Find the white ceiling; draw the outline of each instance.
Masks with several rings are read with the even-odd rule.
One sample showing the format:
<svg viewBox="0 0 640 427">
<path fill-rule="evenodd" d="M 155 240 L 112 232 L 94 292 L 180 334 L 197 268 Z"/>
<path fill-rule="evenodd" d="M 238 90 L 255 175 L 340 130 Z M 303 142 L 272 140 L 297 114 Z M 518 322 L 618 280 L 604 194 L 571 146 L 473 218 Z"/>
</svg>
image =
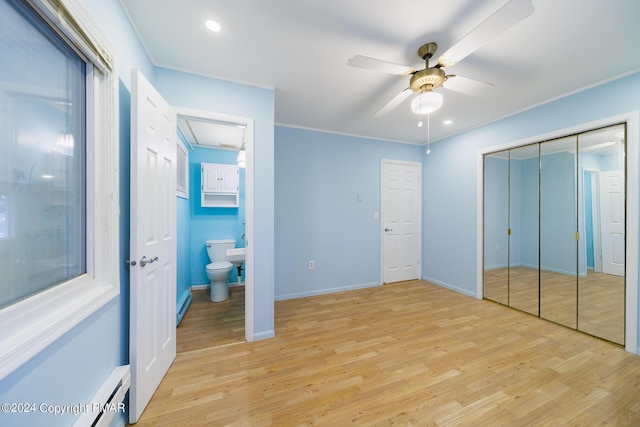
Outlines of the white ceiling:
<svg viewBox="0 0 640 427">
<path fill-rule="evenodd" d="M 347 66 L 347 60 L 355 55 L 363 55 L 421 69 L 425 64 L 415 53 L 422 44 L 432 41 L 440 45 L 436 57 L 505 4 L 506 0 L 322 0 L 180 0 L 121 0 L 155 65 L 262 87 L 275 88 L 275 120 L 276 124 L 420 144 L 426 144 L 426 127 L 417 127 L 418 118 L 410 110 L 409 99 L 385 117 L 375 118 L 375 113 L 408 85 L 408 78 Z M 637 44 L 640 39 L 640 0 L 533 0 L 534 13 L 446 71 L 495 85 L 482 96 L 472 97 L 440 88 L 444 98 L 443 107 L 431 116 L 431 141 L 437 140 L 493 121 L 587 87 L 640 70 L 640 56 Z M 223 28 L 219 33 L 210 32 L 203 23 L 214 18 Z M 443 120 L 453 120 L 452 124 L 444 125 Z"/>
</svg>

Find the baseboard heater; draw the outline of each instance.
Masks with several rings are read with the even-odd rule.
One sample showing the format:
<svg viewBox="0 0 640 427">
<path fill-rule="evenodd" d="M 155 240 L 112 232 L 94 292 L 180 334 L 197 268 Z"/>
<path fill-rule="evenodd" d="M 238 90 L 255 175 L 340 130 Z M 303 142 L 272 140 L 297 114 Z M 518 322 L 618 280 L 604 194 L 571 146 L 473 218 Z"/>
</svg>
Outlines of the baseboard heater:
<svg viewBox="0 0 640 427">
<path fill-rule="evenodd" d="M 190 290 L 186 290 L 182 295 L 180 299 L 177 304 L 176 317 L 176 326 L 179 325 L 187 310 L 192 300 L 192 295 Z"/>
<path fill-rule="evenodd" d="M 130 365 L 123 365 L 115 368 L 94 397 L 83 409 L 82 414 L 74 423 L 74 427 L 108 427 L 117 414 L 122 414 L 124 411 L 124 398 L 130 386 Z"/>
</svg>

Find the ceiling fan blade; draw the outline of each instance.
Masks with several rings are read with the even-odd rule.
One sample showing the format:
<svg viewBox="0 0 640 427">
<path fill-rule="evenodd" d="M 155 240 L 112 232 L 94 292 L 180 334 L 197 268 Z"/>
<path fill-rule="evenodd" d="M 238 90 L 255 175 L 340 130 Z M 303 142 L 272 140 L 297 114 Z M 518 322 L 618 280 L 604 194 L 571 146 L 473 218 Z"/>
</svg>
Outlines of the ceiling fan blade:
<svg viewBox="0 0 640 427">
<path fill-rule="evenodd" d="M 406 76 L 416 72 L 413 68 L 396 64 L 381 60 L 360 55 L 356 55 L 348 60 L 347 64 L 350 66 L 393 74 Z"/>
<path fill-rule="evenodd" d="M 454 75 L 448 77 L 442 87 L 450 90 L 472 96 L 480 96 L 493 87 L 494 85 L 490 83 L 483 82 L 460 76 Z"/>
<path fill-rule="evenodd" d="M 472 30 L 457 43 L 441 55 L 438 60 L 438 64 L 443 67 L 452 66 L 480 48 L 497 36 L 520 22 L 533 13 L 534 9 L 532 4 L 532 0 L 511 0 L 503 6 L 488 18 Z"/>
<path fill-rule="evenodd" d="M 397 95 L 387 104 L 379 111 L 375 115 L 375 117 L 381 117 L 387 114 L 393 110 L 413 93 L 413 92 L 410 88 L 406 88 L 401 92 Z"/>
</svg>

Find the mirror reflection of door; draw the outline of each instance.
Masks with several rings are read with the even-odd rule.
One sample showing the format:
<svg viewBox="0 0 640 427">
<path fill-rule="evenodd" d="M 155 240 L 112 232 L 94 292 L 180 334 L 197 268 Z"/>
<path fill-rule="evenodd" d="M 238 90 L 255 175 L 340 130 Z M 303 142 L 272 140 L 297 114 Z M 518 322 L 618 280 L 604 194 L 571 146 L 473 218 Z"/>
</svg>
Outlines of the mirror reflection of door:
<svg viewBox="0 0 640 427">
<path fill-rule="evenodd" d="M 625 294 L 625 197 L 626 193 L 625 170 L 625 125 L 621 124 L 601 129 L 484 155 L 484 294 L 486 298 L 624 346 Z"/>
<path fill-rule="evenodd" d="M 579 159 L 579 176 L 581 180 L 579 225 L 581 235 L 579 272 L 578 281 L 578 330 L 624 345 L 625 287 L 625 196 L 626 192 L 625 173 L 625 125 L 617 125 L 579 135 L 578 145 Z"/>
</svg>

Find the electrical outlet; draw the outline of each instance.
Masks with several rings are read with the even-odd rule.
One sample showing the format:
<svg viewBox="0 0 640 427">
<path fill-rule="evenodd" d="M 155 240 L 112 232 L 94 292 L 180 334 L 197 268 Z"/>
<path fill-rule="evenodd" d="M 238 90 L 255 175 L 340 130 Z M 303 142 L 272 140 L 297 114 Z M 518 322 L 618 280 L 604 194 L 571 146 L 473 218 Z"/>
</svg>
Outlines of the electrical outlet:
<svg viewBox="0 0 640 427">
<path fill-rule="evenodd" d="M 315 267 L 315 262 L 314 260 L 310 260 L 308 264 L 308 268 L 311 270 L 313 270 Z"/>
<path fill-rule="evenodd" d="M 500 249 L 500 245 L 498 244 L 496 244 L 496 251 L 499 251 Z"/>
</svg>

